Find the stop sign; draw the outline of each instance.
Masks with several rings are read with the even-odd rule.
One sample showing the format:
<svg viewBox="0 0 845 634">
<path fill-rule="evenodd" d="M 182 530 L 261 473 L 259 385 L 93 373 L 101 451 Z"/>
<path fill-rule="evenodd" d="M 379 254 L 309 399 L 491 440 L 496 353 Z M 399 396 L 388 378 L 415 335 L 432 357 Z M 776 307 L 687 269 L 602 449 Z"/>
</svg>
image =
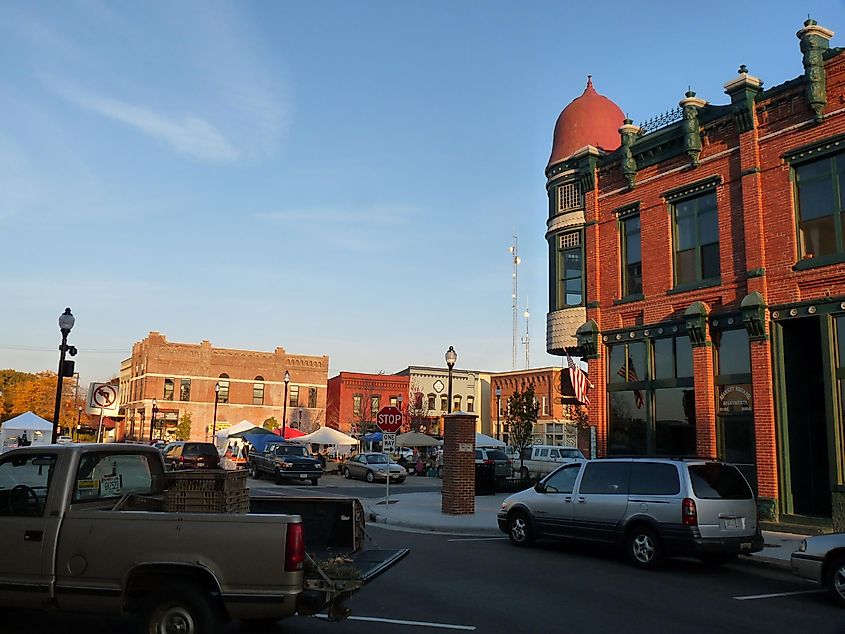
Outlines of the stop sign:
<svg viewBox="0 0 845 634">
<path fill-rule="evenodd" d="M 377 417 L 377 425 L 382 432 L 387 433 L 394 433 L 398 431 L 402 424 L 402 413 L 398 408 L 391 406 L 386 406 L 379 411 Z"/>
</svg>

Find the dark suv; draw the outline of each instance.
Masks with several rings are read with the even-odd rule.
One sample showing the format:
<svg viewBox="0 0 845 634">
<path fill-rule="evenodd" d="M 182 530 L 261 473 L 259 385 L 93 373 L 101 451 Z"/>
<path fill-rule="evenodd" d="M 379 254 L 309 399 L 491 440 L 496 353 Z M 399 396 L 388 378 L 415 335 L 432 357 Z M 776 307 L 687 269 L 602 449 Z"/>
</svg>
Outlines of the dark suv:
<svg viewBox="0 0 845 634">
<path fill-rule="evenodd" d="M 206 469 L 216 469 L 220 467 L 220 459 L 217 449 L 212 443 L 179 441 L 171 444 L 163 455 L 166 467 L 170 470 Z"/>
</svg>

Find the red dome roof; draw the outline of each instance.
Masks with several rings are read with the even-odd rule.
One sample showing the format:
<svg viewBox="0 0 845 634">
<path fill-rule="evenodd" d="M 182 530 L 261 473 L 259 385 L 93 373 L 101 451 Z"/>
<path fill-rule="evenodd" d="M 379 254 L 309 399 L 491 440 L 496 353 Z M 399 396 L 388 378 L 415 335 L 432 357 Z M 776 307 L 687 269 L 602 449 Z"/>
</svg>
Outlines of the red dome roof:
<svg viewBox="0 0 845 634">
<path fill-rule="evenodd" d="M 552 151 L 549 161 L 550 165 L 566 158 L 585 146 L 590 145 L 608 151 L 615 150 L 620 144 L 620 136 L 618 130 L 623 124 L 625 117 L 621 109 L 608 98 L 596 92 L 592 85 L 591 76 L 588 76 L 587 86 L 582 94 L 574 100 L 561 112 L 555 127 Z"/>
</svg>

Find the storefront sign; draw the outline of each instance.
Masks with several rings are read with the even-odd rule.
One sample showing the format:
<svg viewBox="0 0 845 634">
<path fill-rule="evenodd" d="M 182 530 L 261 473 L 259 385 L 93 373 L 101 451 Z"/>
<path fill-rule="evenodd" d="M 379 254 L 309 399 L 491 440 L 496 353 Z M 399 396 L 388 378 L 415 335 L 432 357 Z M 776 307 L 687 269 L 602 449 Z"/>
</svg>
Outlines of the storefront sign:
<svg viewBox="0 0 845 634">
<path fill-rule="evenodd" d="M 718 413 L 722 414 L 729 413 L 749 413 L 753 411 L 753 407 L 752 388 L 751 384 L 741 384 L 737 385 L 731 385 L 717 386 L 718 390 Z"/>
</svg>

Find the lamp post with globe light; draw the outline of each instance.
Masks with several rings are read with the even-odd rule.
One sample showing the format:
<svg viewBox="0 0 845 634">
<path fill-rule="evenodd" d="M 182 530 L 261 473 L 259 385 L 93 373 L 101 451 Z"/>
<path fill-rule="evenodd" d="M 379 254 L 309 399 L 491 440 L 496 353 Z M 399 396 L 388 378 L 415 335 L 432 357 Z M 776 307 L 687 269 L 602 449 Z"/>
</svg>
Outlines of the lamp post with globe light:
<svg viewBox="0 0 845 634">
<path fill-rule="evenodd" d="M 149 440 L 151 444 L 153 441 L 153 437 L 155 425 L 156 415 L 158 410 L 157 403 L 157 399 L 153 397 L 152 402 L 151 412 L 150 427 L 150 431 Z"/>
<path fill-rule="evenodd" d="M 75 319 L 69 307 L 58 317 L 58 323 L 62 337 L 60 348 L 60 357 L 57 376 L 57 383 L 53 422 L 52 444 L 56 444 L 59 433 L 59 422 L 63 382 L 63 378 L 65 375 L 65 357 L 67 352 L 70 352 L 73 357 L 76 353 L 76 349 L 67 345 L 67 339 L 69 334 L 75 323 Z"/>
<path fill-rule="evenodd" d="M 450 346 L 445 355 L 445 359 L 448 367 L 448 395 L 447 412 L 452 413 L 452 371 L 457 359 L 457 354 L 452 345 Z"/>
<path fill-rule="evenodd" d="M 284 382 L 285 386 L 283 406 L 282 433 L 282 438 L 285 439 L 286 425 L 286 414 L 288 399 L 288 391 L 289 385 L 291 378 L 290 372 L 286 370 L 284 376 Z"/>
<path fill-rule="evenodd" d="M 212 443 L 216 442 L 216 423 L 217 413 L 219 398 L 220 386 L 219 382 L 215 384 L 214 392 L 215 390 L 215 397 L 213 415 L 213 421 L 212 436 L 211 441 Z"/>
</svg>

